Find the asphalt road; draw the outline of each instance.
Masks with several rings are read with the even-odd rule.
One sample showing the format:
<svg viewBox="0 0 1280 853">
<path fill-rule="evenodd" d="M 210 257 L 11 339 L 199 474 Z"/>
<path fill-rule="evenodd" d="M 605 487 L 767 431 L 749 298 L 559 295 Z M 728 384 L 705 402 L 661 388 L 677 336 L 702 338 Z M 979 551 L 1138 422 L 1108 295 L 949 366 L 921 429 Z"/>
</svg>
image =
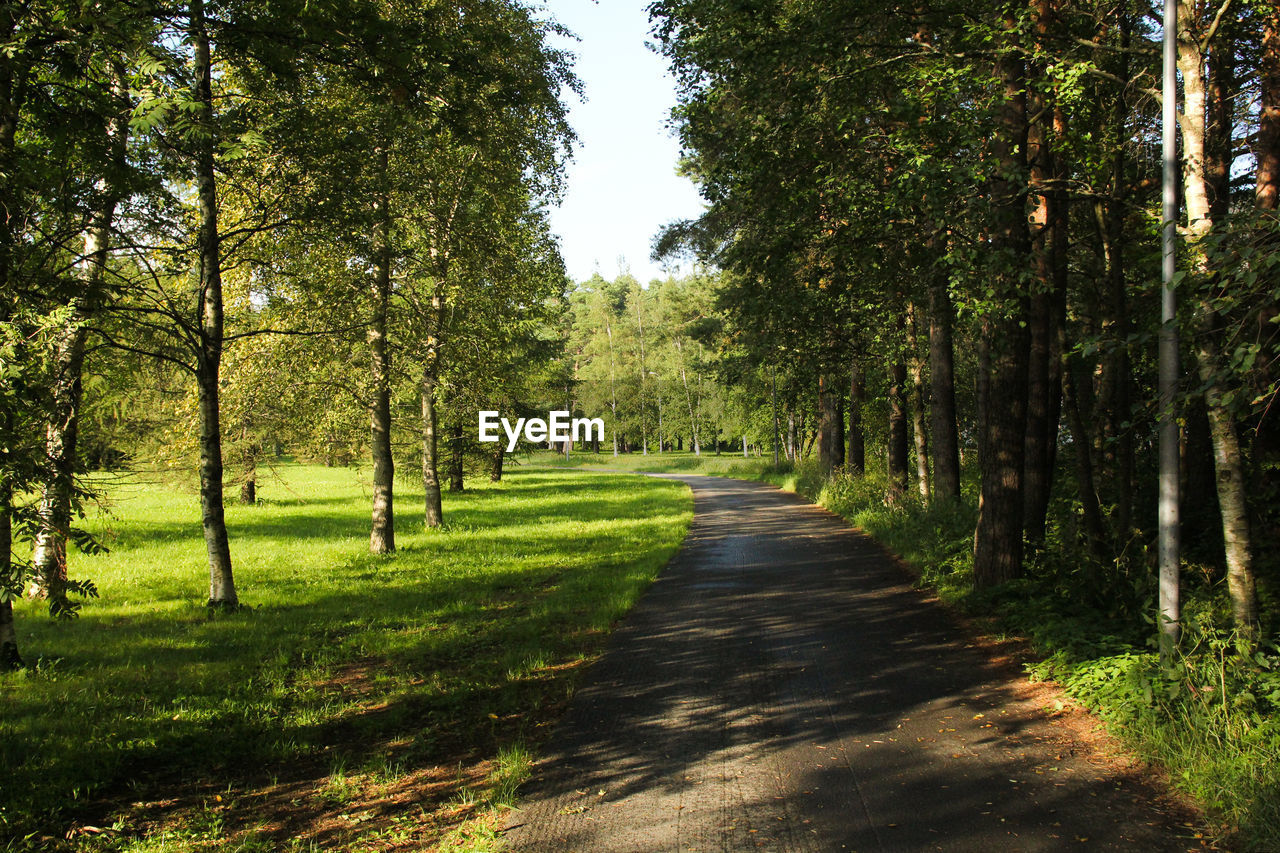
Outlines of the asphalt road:
<svg viewBox="0 0 1280 853">
<path fill-rule="evenodd" d="M 868 539 L 828 512 L 771 487 L 729 479 L 678 476 L 695 490 L 695 518 L 685 546 L 615 633 L 605 657 L 591 668 L 503 831 L 509 850 L 648 853 L 652 851 L 925 851 L 1188 850 L 1152 788 L 1140 777 L 1101 757 L 1040 707 L 1044 698 L 1006 664 L 999 664 L 937 605 L 909 586 L 903 573 Z"/>
</svg>

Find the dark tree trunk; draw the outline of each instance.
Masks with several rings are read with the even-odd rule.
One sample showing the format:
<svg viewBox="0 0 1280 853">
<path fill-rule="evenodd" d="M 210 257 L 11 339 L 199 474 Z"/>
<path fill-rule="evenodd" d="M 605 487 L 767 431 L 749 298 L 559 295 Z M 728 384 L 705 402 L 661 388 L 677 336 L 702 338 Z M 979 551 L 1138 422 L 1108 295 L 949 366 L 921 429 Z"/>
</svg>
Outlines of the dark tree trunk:
<svg viewBox="0 0 1280 853">
<path fill-rule="evenodd" d="M 196 98 L 200 119 L 206 126 L 206 132 L 194 138 L 196 181 L 201 221 L 198 236 L 198 252 L 201 329 L 196 368 L 200 417 L 200 469 L 202 520 L 210 570 L 209 606 L 231 608 L 238 606 L 224 514 L 223 465 L 220 423 L 219 375 L 224 337 L 223 300 L 220 261 L 217 190 L 214 163 L 215 140 L 212 134 L 213 109 L 210 43 L 205 21 L 203 0 L 192 0 L 190 7 L 190 34 L 195 56 L 196 78 Z"/>
<path fill-rule="evenodd" d="M 887 451 L 888 490 L 887 499 L 891 502 L 899 501 L 905 494 L 909 481 L 908 465 L 909 447 L 905 389 L 907 374 L 905 363 L 898 358 L 890 366 L 890 382 L 888 390 L 889 413 Z"/>
<path fill-rule="evenodd" d="M 454 492 L 459 492 L 464 490 L 463 432 L 460 426 L 455 425 L 450 431 L 450 454 L 449 477 L 449 491 Z"/>
<path fill-rule="evenodd" d="M 977 588 L 990 587 L 1022 575 L 1024 495 L 1023 482 L 1029 342 L 1026 327 L 1027 305 L 1020 279 L 1030 263 L 1030 243 L 1023 201 L 1027 131 L 1024 70 L 1020 53 L 1010 45 L 1002 49 L 996 68 L 1004 89 L 997 130 L 990 145 L 997 174 L 992 181 L 992 243 L 998 268 L 993 271 L 994 310 L 984 322 L 983 336 L 989 348 L 990 369 L 985 405 L 979 426 L 981 481 L 978 522 L 975 532 L 974 578 Z M 1005 23 L 1011 40 L 1014 25 L 1011 19 Z"/>
<path fill-rule="evenodd" d="M 1075 455 L 1078 496 L 1082 509 L 1084 534 L 1091 553 L 1100 563 L 1109 561 L 1106 532 L 1097 493 L 1092 462 L 1091 439 L 1085 425 L 1078 393 L 1078 384 L 1073 363 L 1068 362 L 1063 372 L 1067 422 L 1071 433 Z"/>
<path fill-rule="evenodd" d="M 862 411 L 865 398 L 865 385 L 862 368 L 856 356 L 851 359 L 850 370 L 849 426 L 846 462 L 849 470 L 856 475 L 863 475 L 865 471 L 865 441 Z"/>
<path fill-rule="evenodd" d="M 1065 299 L 1065 262 L 1066 218 L 1062 209 L 1067 199 L 1056 183 L 1066 176 L 1050 143 L 1050 125 L 1059 124 L 1054 131 L 1065 136 L 1065 121 L 1061 110 L 1050 109 L 1049 98 L 1040 87 L 1032 85 L 1028 110 L 1039 118 L 1028 127 L 1028 164 L 1032 203 L 1030 243 L 1034 280 L 1028 323 L 1027 408 L 1024 443 L 1023 522 L 1025 538 L 1037 549 L 1044 547 L 1047 515 L 1054 475 L 1058 423 L 1061 405 L 1061 380 L 1058 325 L 1060 300 Z M 1054 12 L 1048 0 L 1036 0 L 1037 30 L 1041 39 L 1054 29 Z M 1037 78 L 1044 74 L 1037 69 Z"/>
<path fill-rule="evenodd" d="M 1210 549 L 1215 556 L 1221 553 L 1222 541 L 1221 514 L 1218 506 L 1213 448 L 1207 411 L 1202 398 L 1196 397 L 1187 401 L 1183 414 L 1185 426 L 1182 432 L 1180 463 L 1179 468 L 1182 478 L 1180 493 L 1182 500 L 1179 514 L 1184 542 L 1194 542 Z"/>
<path fill-rule="evenodd" d="M 500 482 L 502 478 L 505 455 L 505 447 L 501 441 L 496 443 L 496 447 L 492 457 L 492 461 L 490 473 L 490 482 Z M 570 446 L 566 442 L 565 447 Z"/>
<path fill-rule="evenodd" d="M 840 403 L 840 394 L 824 376 L 819 381 L 819 402 L 820 410 L 819 433 L 819 467 L 824 475 L 829 475 L 843 463 L 844 450 L 843 421 Z"/>
<path fill-rule="evenodd" d="M 916 459 L 917 484 L 921 498 L 927 502 L 931 496 L 927 431 L 925 426 L 926 414 L 924 375 L 925 365 L 919 351 L 917 336 L 918 317 L 914 303 L 908 303 L 906 325 L 908 369 L 910 379 L 909 392 L 909 405 L 911 413 L 913 441 Z"/>
<path fill-rule="evenodd" d="M 240 495 L 240 500 L 242 504 L 247 504 L 251 505 L 256 503 L 256 474 L 251 473 L 241 484 Z"/>
<path fill-rule="evenodd" d="M 936 266 L 931 273 L 929 342 L 930 346 L 931 422 L 933 441 L 933 493 L 943 500 L 958 500 L 960 496 L 960 468 L 955 389 L 953 343 L 953 310 L 946 273 Z M 936 234 L 931 242 L 931 255 L 941 254 L 942 238 Z"/>
<path fill-rule="evenodd" d="M 435 402 L 435 391 L 436 381 L 432 368 L 424 368 L 420 386 L 422 417 L 422 474 L 425 498 L 424 523 L 427 528 L 439 528 L 443 523 L 442 500 L 439 472 L 438 433 L 437 428 L 438 420 Z M 501 439 L 498 443 L 501 448 Z"/>
<path fill-rule="evenodd" d="M 8 594 L 0 595 L 0 671 L 10 670 L 20 667 L 22 663 L 19 653 L 11 600 Z M 12 492 L 8 485 L 0 485 L 0 584 L 7 584 L 13 571 L 12 562 L 12 533 L 11 514 Z"/>
</svg>

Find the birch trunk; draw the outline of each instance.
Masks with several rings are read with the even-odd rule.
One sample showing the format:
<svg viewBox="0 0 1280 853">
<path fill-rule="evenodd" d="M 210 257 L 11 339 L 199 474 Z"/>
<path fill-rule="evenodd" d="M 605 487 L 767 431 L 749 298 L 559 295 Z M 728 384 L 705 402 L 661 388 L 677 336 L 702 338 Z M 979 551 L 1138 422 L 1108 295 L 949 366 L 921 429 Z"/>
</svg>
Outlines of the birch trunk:
<svg viewBox="0 0 1280 853">
<path fill-rule="evenodd" d="M 371 288 L 373 314 L 367 334 L 370 354 L 370 367 L 373 390 L 371 417 L 372 494 L 370 552 L 374 554 L 387 554 L 395 552 L 394 519 L 394 461 L 391 444 L 391 356 L 388 344 L 388 334 L 391 288 L 391 262 L 389 198 L 384 190 L 377 201 L 378 220 L 375 226 L 375 271 Z M 388 156 L 385 148 L 379 153 L 381 177 L 385 181 L 388 166 Z"/>
<path fill-rule="evenodd" d="M 1229 595 L 1236 626 L 1250 639 L 1257 637 L 1258 615 L 1255 578 L 1245 488 L 1244 464 L 1236 420 L 1225 403 L 1226 391 L 1218 344 L 1221 332 L 1215 308 L 1206 298 L 1199 306 L 1197 357 L 1213 442 L 1217 492 L 1221 515 Z M 1211 274 L 1203 242 L 1213 226 L 1206 149 L 1208 127 L 1206 61 L 1199 39 L 1200 30 L 1196 7 L 1188 4 L 1179 8 L 1178 67 L 1184 82 L 1184 109 L 1180 126 L 1184 151 L 1183 178 L 1187 220 L 1185 240 L 1192 273 L 1204 278 Z"/>
</svg>

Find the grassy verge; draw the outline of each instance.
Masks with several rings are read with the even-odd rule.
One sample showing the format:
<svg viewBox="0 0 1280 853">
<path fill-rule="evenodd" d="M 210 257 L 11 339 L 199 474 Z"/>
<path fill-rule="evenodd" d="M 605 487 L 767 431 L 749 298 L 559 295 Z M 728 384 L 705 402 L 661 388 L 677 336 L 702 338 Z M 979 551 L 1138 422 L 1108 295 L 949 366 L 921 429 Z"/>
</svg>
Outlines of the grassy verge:
<svg viewBox="0 0 1280 853">
<path fill-rule="evenodd" d="M 367 555 L 368 493 L 355 471 L 291 466 L 263 488 L 263 505 L 229 507 L 228 522 L 244 610 L 223 614 L 206 610 L 207 575 L 195 496 L 136 481 L 110 487 L 111 514 L 92 520 L 112 553 L 72 559 L 72 576 L 93 578 L 103 594 L 72 624 L 52 624 L 29 603 L 18 608 L 21 649 L 33 668 L 0 677 L 0 849 L 147 851 L 226 850 L 417 850 L 445 839 L 482 850 L 491 838 L 493 809 L 510 800 L 536 744 L 616 619 L 626 611 L 679 545 L 692 514 L 688 491 L 677 483 L 556 471 L 524 472 L 446 498 L 446 529 L 428 532 L 412 520 L 422 498 L 410 489 L 400 491 L 399 553 L 382 559 Z"/>
<path fill-rule="evenodd" d="M 963 504 L 929 506 L 910 498 L 891 508 L 884 503 L 885 483 L 880 476 L 822 478 L 813 464 L 779 472 L 761 460 L 677 454 L 670 460 L 655 456 L 579 457 L 580 465 L 730 476 L 772 483 L 821 504 L 867 532 L 912 566 L 921 584 L 964 613 L 982 620 L 994 631 L 1027 639 L 1039 660 L 1027 667 L 1033 678 L 1056 680 L 1074 697 L 1095 712 L 1134 753 L 1166 769 L 1172 784 L 1198 801 L 1217 822 L 1226 843 L 1253 851 L 1280 851 L 1280 652 L 1275 635 L 1259 652 L 1239 655 L 1229 624 L 1224 586 L 1207 567 L 1190 565 L 1184 570 L 1184 643 L 1174 666 L 1162 669 L 1154 649 L 1154 580 L 1141 559 L 1123 566 L 1099 566 L 1062 541 L 1029 560 L 1026 578 L 979 596 L 972 591 L 972 535 L 976 518 L 976 494 L 967 494 Z"/>
</svg>

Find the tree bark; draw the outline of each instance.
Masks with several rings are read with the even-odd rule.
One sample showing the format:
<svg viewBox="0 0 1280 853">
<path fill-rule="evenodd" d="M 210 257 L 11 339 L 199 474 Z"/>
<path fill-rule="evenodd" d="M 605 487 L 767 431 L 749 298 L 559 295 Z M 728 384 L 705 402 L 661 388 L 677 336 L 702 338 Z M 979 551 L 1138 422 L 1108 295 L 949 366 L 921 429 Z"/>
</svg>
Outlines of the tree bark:
<svg viewBox="0 0 1280 853">
<path fill-rule="evenodd" d="M 905 363 L 898 357 L 890 365 L 890 382 L 888 392 L 889 411 L 887 453 L 888 492 L 887 499 L 891 504 L 904 498 L 908 483 L 908 426 L 905 395 L 907 372 Z"/>
<path fill-rule="evenodd" d="M 915 304 L 909 302 L 907 308 L 907 317 L 906 324 L 908 371 L 910 379 L 909 394 L 909 407 L 911 412 L 912 430 L 916 460 L 917 486 L 922 499 L 928 503 L 931 496 L 928 441 L 925 423 L 926 416 L 924 368 L 924 361 L 920 355 L 917 337 L 917 327 L 918 319 Z"/>
<path fill-rule="evenodd" d="M 1224 377 L 1217 341 L 1221 332 L 1215 306 L 1206 298 L 1199 305 L 1197 357 L 1214 447 L 1217 493 L 1221 515 L 1229 593 L 1237 628 L 1251 640 L 1256 639 L 1258 624 L 1256 588 L 1245 488 L 1244 463 L 1235 419 L 1226 404 Z M 1212 274 L 1203 241 L 1213 228 L 1209 158 L 1208 90 L 1196 8 L 1189 4 L 1179 10 L 1178 66 L 1183 78 L 1185 107 L 1180 125 L 1184 153 L 1183 176 L 1187 215 L 1186 240 L 1191 273 L 1204 278 Z"/>
<path fill-rule="evenodd" d="M 797 428 L 795 414 L 794 410 L 788 406 L 787 419 L 787 443 L 786 447 L 788 460 L 795 464 L 798 460 L 798 453 Z"/>
<path fill-rule="evenodd" d="M 1063 371 L 1066 415 L 1075 455 L 1078 498 L 1081 504 L 1084 533 L 1091 554 L 1101 563 L 1109 562 L 1106 530 L 1104 525 L 1096 487 L 1092 462 L 1091 442 L 1082 413 L 1075 370 L 1069 362 Z"/>
<path fill-rule="evenodd" d="M 500 482 L 502 478 L 506 450 L 502 442 L 498 440 L 492 458 L 492 463 L 490 473 L 490 482 Z"/>
<path fill-rule="evenodd" d="M 13 570 L 12 561 L 12 528 L 11 517 L 12 489 L 6 484 L 0 484 L 0 671 L 13 670 L 23 665 L 20 658 L 9 587 Z"/>
<path fill-rule="evenodd" d="M 819 402 L 820 410 L 819 433 L 819 467 L 823 475 L 828 476 L 843 463 L 844 450 L 843 419 L 840 409 L 840 395 L 825 377 L 819 377 Z"/>
<path fill-rule="evenodd" d="M 449 491 L 454 492 L 460 492 L 465 490 L 464 443 L 463 428 L 456 423 L 450 430 L 450 440 Z"/>
<path fill-rule="evenodd" d="M 391 261 L 389 200 L 385 191 L 380 194 L 377 204 L 378 219 L 375 228 L 375 269 L 371 291 L 373 314 L 367 335 L 370 351 L 373 400 L 371 415 L 371 450 L 373 469 L 370 553 L 387 554 L 395 552 L 394 519 L 394 461 L 391 443 L 391 356 L 388 344 L 388 334 L 391 288 Z M 388 167 L 388 157 L 385 147 L 380 153 L 380 179 L 385 180 Z"/>
<path fill-rule="evenodd" d="M 930 410 L 933 444 L 933 493 L 942 500 L 958 500 L 960 496 L 960 468 L 954 372 L 953 319 L 954 312 L 945 273 L 935 267 L 931 274 L 929 293 L 930 399 Z M 931 256 L 940 254 L 942 239 L 941 234 L 935 234 L 930 241 Z"/>
<path fill-rule="evenodd" d="M 865 399 L 865 385 L 862 368 L 855 354 L 850 363 L 849 430 L 847 440 L 848 444 L 846 462 L 849 471 L 860 476 L 865 474 L 865 440 L 862 411 Z"/>
<path fill-rule="evenodd" d="M 1018 578 L 1022 573 L 1024 496 L 1023 484 L 1029 340 L 1026 329 L 1027 305 L 1020 278 L 1030 262 L 1030 242 L 1021 191 L 1025 188 L 1027 126 L 1024 71 L 1021 56 L 1013 46 L 1007 46 L 1000 52 L 996 70 L 1003 86 L 1003 97 L 991 149 L 996 173 L 991 183 L 992 211 L 992 246 L 995 251 L 997 268 L 993 273 L 994 303 L 983 324 L 983 337 L 989 349 L 990 372 L 982 421 L 979 426 L 981 481 L 978 521 L 975 532 L 974 578 L 979 589 Z M 1007 37 L 1012 40 L 1013 20 L 1006 20 Z"/>
<path fill-rule="evenodd" d="M 1053 199 L 1050 186 L 1054 171 L 1048 131 L 1050 112 L 1041 88 L 1033 83 L 1029 90 L 1028 112 L 1041 117 L 1029 125 L 1027 151 L 1032 208 L 1031 219 L 1031 255 L 1035 282 L 1030 299 L 1026 426 L 1024 439 L 1023 522 L 1025 538 L 1037 549 L 1044 545 L 1046 516 L 1052 477 L 1048 437 L 1053 300 L 1053 272 L 1050 245 Z M 1044 30 L 1046 2 L 1038 2 L 1033 5 L 1039 10 L 1038 29 Z M 1034 69 L 1033 76 L 1040 76 L 1043 69 Z"/>
<path fill-rule="evenodd" d="M 233 608 L 238 606 L 224 513 L 223 466 L 220 421 L 220 365 L 224 340 L 224 322 L 217 193 L 214 163 L 215 140 L 212 132 L 213 114 L 211 47 L 205 20 L 203 0 L 192 0 L 189 13 L 190 35 L 195 58 L 196 102 L 206 131 L 194 140 L 197 194 L 200 213 L 200 224 L 197 240 L 201 327 L 196 369 L 200 418 L 200 469 L 202 520 L 210 571 L 210 591 L 208 605 L 212 607 Z"/>
<path fill-rule="evenodd" d="M 427 528 L 439 528 L 443 522 L 441 487 L 439 479 L 437 417 L 435 398 L 436 379 L 432 367 L 426 366 L 423 371 L 420 387 L 422 418 L 422 474 L 425 496 L 424 523 Z"/>
<path fill-rule="evenodd" d="M 1258 209 L 1274 211 L 1280 208 L 1280 4 L 1273 1 L 1264 5 L 1262 16 L 1262 31 L 1259 67 L 1260 87 L 1260 108 L 1255 147 L 1257 166 L 1255 199 Z"/>
</svg>

